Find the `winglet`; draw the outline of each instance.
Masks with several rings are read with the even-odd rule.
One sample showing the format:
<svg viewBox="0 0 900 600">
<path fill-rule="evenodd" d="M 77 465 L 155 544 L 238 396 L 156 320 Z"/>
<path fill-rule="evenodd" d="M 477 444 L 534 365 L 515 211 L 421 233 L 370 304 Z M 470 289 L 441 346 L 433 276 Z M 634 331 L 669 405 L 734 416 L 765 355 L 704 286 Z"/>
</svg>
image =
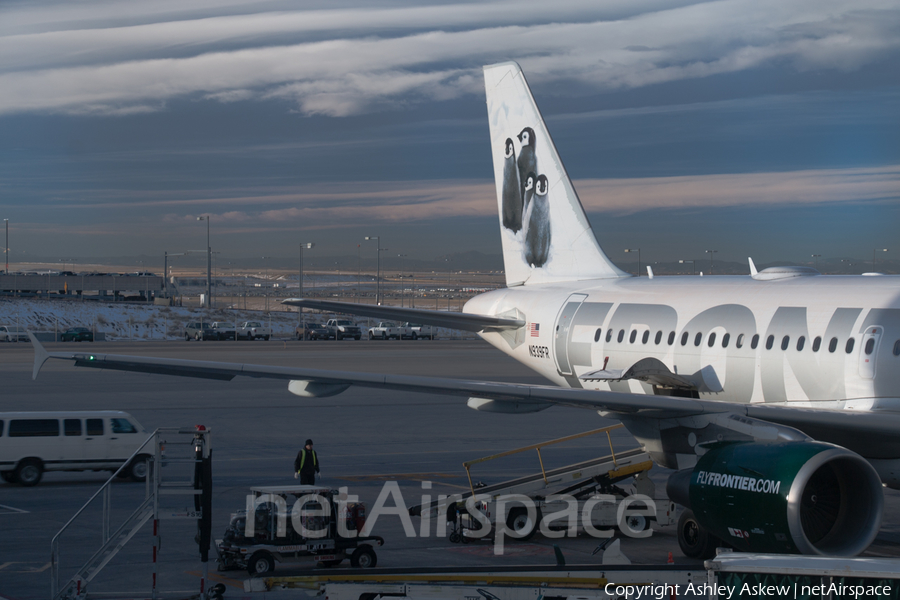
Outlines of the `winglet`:
<svg viewBox="0 0 900 600">
<path fill-rule="evenodd" d="M 33 333 L 29 329 L 26 332 L 30 339 L 34 349 L 34 362 L 32 379 L 35 381 L 44 363 L 50 358 L 49 354 Z"/>
<path fill-rule="evenodd" d="M 751 257 L 748 257 L 750 272 L 751 276 L 755 276 L 759 273 Z"/>
</svg>

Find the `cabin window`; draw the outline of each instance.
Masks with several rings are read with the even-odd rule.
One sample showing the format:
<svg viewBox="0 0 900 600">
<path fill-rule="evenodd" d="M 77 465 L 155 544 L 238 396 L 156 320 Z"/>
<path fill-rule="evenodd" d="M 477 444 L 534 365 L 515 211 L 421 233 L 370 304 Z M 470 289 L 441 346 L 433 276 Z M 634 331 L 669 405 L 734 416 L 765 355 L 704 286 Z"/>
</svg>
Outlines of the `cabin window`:
<svg viewBox="0 0 900 600">
<path fill-rule="evenodd" d="M 726 333 L 723 335 L 722 342 L 722 347 L 726 349 L 728 345 L 730 340 L 730 334 Z"/>
<path fill-rule="evenodd" d="M 781 348 L 784 352 L 785 349 L 786 351 L 789 346 L 790 340 L 790 336 L 785 335 L 787 336 L 784 336 L 781 344 Z"/>
<path fill-rule="evenodd" d="M 629 341 L 632 345 L 635 341 L 637 336 L 637 330 L 632 330 L 631 334 L 630 335 Z"/>
<path fill-rule="evenodd" d="M 10 420 L 8 433 L 9 437 L 30 437 L 59 436 L 60 430 L 59 423 L 59 419 L 22 419 L 20 420 Z"/>
<path fill-rule="evenodd" d="M 814 340 L 812 346 L 812 351 L 814 352 L 818 352 L 821 346 L 821 340 L 822 340 L 821 336 L 817 336 Z"/>
<path fill-rule="evenodd" d="M 837 337 L 833 337 L 830 341 L 829 343 L 829 347 L 828 349 L 830 353 L 834 353 L 835 352 L 837 347 L 838 341 Z"/>
<path fill-rule="evenodd" d="M 865 346 L 864 351 L 866 355 L 871 355 L 874 349 L 875 342 L 874 338 L 869 338 L 871 339 L 868 339 Z"/>
<path fill-rule="evenodd" d="M 759 339 L 760 338 L 759 334 L 754 334 L 751 340 L 751 349 L 755 349 L 758 347 Z"/>
<path fill-rule="evenodd" d="M 715 343 L 716 338 L 716 334 L 717 333 L 713 332 L 709 334 L 708 343 L 708 347 L 712 347 Z"/>
<path fill-rule="evenodd" d="M 607 333 L 606 338 L 606 342 L 610 342 L 612 338 L 613 333 L 613 329 L 611 328 L 610 328 Z"/>
<path fill-rule="evenodd" d="M 694 342 L 694 346 L 699 346 L 702 340 L 702 332 L 698 332 L 695 337 Z"/>
<path fill-rule="evenodd" d="M 81 419 L 64 419 L 64 436 L 82 436 L 82 423 Z"/>
<path fill-rule="evenodd" d="M 855 338 L 851 337 L 852 338 L 849 338 L 845 346 L 845 352 L 848 354 L 852 353 L 855 343 Z"/>
<path fill-rule="evenodd" d="M 744 334 L 739 334 L 736 339 L 736 348 L 740 349 L 743 345 L 744 338 Z"/>
<path fill-rule="evenodd" d="M 602 329 L 598 328 L 595 333 L 594 340 L 596 342 L 598 342 L 602 334 Z"/>
<path fill-rule="evenodd" d="M 667 343 L 671 346 L 674 342 L 675 338 L 675 332 L 671 331 L 668 337 Z M 900 344 L 900 341 L 898 341 L 898 344 Z"/>
<path fill-rule="evenodd" d="M 662 337 L 662 332 L 661 330 L 656 333 L 654 343 L 655 341 L 655 345 L 659 345 L 661 343 Z"/>
<path fill-rule="evenodd" d="M 771 350 L 774 344 L 774 335 L 769 335 L 766 340 L 765 348 L 768 350 Z"/>
<path fill-rule="evenodd" d="M 618 334 L 617 338 L 617 342 L 620 343 L 624 340 L 625 330 L 621 329 Z"/>
<path fill-rule="evenodd" d="M 645 330 L 642 336 L 642 344 L 647 344 L 649 340 L 649 330 Z"/>
<path fill-rule="evenodd" d="M 894 345 L 893 350 L 893 355 L 898 356 L 900 356 L 900 340 L 897 340 Z"/>
<path fill-rule="evenodd" d="M 684 332 L 681 338 L 681 345 L 684 346 L 686 345 L 689 337 L 689 333 L 688 332 Z"/>
<path fill-rule="evenodd" d="M 805 345 L 805 336 L 800 336 L 798 339 L 796 349 L 797 347 L 797 351 L 802 351 Z"/>
</svg>

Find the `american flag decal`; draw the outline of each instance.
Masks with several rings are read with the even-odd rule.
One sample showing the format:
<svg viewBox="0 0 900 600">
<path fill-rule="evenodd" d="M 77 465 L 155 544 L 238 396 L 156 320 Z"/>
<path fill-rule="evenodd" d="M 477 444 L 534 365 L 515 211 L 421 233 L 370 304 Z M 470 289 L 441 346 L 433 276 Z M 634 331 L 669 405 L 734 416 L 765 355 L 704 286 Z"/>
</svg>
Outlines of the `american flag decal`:
<svg viewBox="0 0 900 600">
<path fill-rule="evenodd" d="M 531 323 L 530 326 L 530 333 L 532 337 L 539 337 L 540 334 L 539 331 L 540 326 L 539 323 Z"/>
</svg>

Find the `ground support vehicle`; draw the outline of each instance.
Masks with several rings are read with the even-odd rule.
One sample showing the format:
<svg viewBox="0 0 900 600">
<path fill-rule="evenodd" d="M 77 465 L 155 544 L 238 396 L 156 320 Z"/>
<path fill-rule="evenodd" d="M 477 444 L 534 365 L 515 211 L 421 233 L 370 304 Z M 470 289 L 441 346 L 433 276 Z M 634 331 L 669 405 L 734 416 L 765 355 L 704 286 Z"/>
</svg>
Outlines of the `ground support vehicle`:
<svg viewBox="0 0 900 600">
<path fill-rule="evenodd" d="M 362 335 L 361 329 L 350 320 L 340 319 L 329 319 L 324 327 L 328 330 L 329 339 L 341 340 L 345 338 L 351 338 L 356 340 L 360 340 Z"/>
<path fill-rule="evenodd" d="M 216 339 L 221 341 L 226 340 L 235 340 L 236 332 L 234 323 L 228 322 L 217 321 L 212 323 L 211 328 L 216 334 Z"/>
<path fill-rule="evenodd" d="M 410 333 L 409 337 L 414 340 L 423 339 L 433 340 L 434 336 L 433 327 L 430 325 L 426 325 L 406 322 L 401 326 L 409 329 Z"/>
<path fill-rule="evenodd" d="M 648 453 L 638 448 L 615 452 L 610 439 L 610 455 L 553 469 L 545 469 L 541 458 L 541 472 L 487 486 L 474 487 L 469 469 L 473 465 L 527 451 L 537 450 L 540 458 L 540 448 L 588 436 L 609 432 L 623 426 L 616 425 L 524 447 L 463 463 L 469 478 L 470 492 L 443 501 L 410 507 L 411 516 L 444 516 L 451 525 L 449 540 L 454 543 L 471 541 L 482 526 L 466 508 L 466 500 L 474 495 L 482 496 L 475 504 L 475 508 L 494 523 L 498 513 L 497 500 L 504 496 L 519 495 L 528 497 L 536 510 L 533 519 L 524 506 L 510 503 L 505 512 L 505 525 L 523 540 L 530 539 L 539 529 L 542 516 L 557 513 L 567 508 L 566 501 L 552 497 L 565 496 L 577 501 L 577 515 L 583 515 L 584 507 L 589 503 L 590 524 L 578 519 L 577 530 L 584 531 L 587 525 L 597 530 L 617 528 L 627 535 L 634 535 L 649 529 L 652 521 L 663 527 L 674 523 L 677 515 L 675 504 L 666 497 L 657 495 L 654 484 L 647 474 L 653 465 Z M 633 510 L 624 513 L 620 523 L 619 503 L 627 499 Z M 566 530 L 566 520 L 547 523 L 550 530 Z M 615 497 L 616 502 L 597 502 L 600 495 Z M 493 530 L 481 539 L 491 539 Z M 629 488 L 620 486 L 630 483 Z"/>
<path fill-rule="evenodd" d="M 287 486 L 263 486 L 250 488 L 254 499 L 252 515 L 244 509 L 232 514 L 231 521 L 222 539 L 215 541 L 219 571 L 245 569 L 253 576 L 273 572 L 276 562 L 314 562 L 326 567 L 339 565 L 348 557 L 352 567 L 367 568 L 376 566 L 377 558 L 373 545 L 383 545 L 384 541 L 380 536 L 358 536 L 365 523 L 365 504 L 341 502 L 336 496 L 336 492 L 325 487 L 305 485 Z M 310 532 L 322 534 L 305 536 L 295 528 L 298 522 Z"/>
<path fill-rule="evenodd" d="M 250 340 L 261 339 L 268 340 L 272 334 L 270 328 L 266 327 L 260 322 L 250 321 L 243 323 L 237 331 L 238 338 Z"/>
<path fill-rule="evenodd" d="M 404 326 L 399 326 L 393 322 L 379 322 L 377 326 L 370 328 L 368 332 L 368 337 L 370 340 L 379 339 L 383 340 L 392 339 L 406 339 L 412 337 L 412 330 Z"/>
<path fill-rule="evenodd" d="M 89 329 L 84 327 L 73 327 L 75 328 L 70 328 L 60 335 L 60 341 L 65 342 L 69 341 L 80 342 L 84 341 L 93 342 L 94 338 L 93 332 Z"/>
<path fill-rule="evenodd" d="M 0 341 L 8 342 L 21 341 L 28 341 L 28 337 L 25 328 L 16 326 L 0 326 Z"/>
<path fill-rule="evenodd" d="M 195 340 L 199 341 L 204 340 L 217 340 L 217 335 L 208 322 L 190 322 L 185 326 L 184 333 L 185 341 Z"/>
</svg>

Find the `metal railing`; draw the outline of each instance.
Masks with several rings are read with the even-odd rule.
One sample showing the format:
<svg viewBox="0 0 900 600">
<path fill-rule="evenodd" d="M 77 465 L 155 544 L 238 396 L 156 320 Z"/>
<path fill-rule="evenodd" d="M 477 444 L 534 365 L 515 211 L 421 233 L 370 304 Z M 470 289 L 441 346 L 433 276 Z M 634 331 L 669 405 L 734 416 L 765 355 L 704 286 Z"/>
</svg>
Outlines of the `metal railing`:
<svg viewBox="0 0 900 600">
<path fill-rule="evenodd" d="M 541 471 L 545 484 L 548 483 L 546 471 L 541 453 L 541 448 L 581 438 L 599 434 L 606 433 L 608 440 L 610 451 L 609 456 L 612 460 L 617 469 L 618 465 L 610 434 L 610 431 L 623 427 L 622 423 L 573 435 L 572 435 L 527 446 L 464 462 L 463 465 L 466 471 L 472 494 L 475 495 L 475 491 L 470 472 L 470 466 L 508 456 L 531 450 L 536 450 L 540 466 Z"/>
</svg>

